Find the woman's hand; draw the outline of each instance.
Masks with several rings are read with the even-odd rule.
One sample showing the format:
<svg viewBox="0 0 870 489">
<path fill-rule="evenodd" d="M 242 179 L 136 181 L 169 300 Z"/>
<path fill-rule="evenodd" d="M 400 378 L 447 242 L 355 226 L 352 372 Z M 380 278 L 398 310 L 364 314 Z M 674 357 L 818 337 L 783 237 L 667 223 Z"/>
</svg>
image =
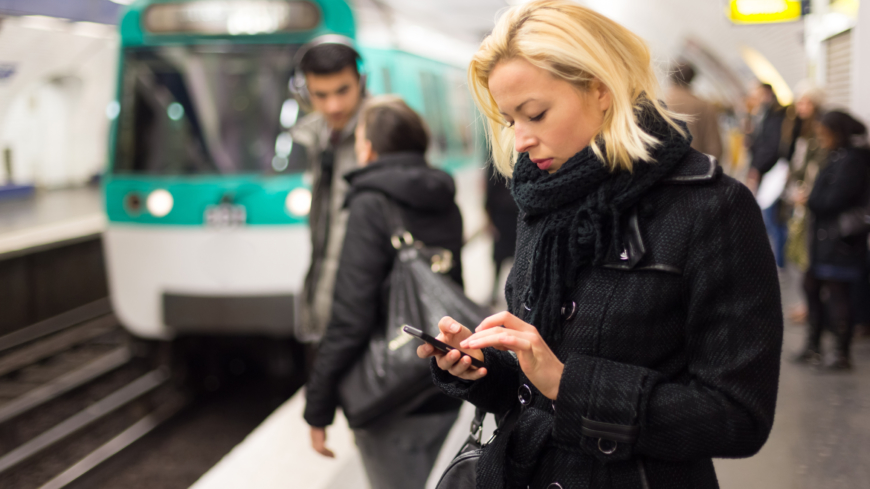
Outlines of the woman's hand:
<svg viewBox="0 0 870 489">
<path fill-rule="evenodd" d="M 322 455 L 329 458 L 335 458 L 335 454 L 325 446 L 326 438 L 326 433 L 325 428 L 313 427 L 310 427 L 310 435 L 312 448 L 317 452 Z"/>
<path fill-rule="evenodd" d="M 559 386 L 564 368 L 564 364 L 559 360 L 546 343 L 536 328 L 507 312 L 502 312 L 485 319 L 477 328 L 474 334 L 460 342 L 460 347 L 467 348 L 480 349 L 486 347 L 493 347 L 502 351 L 507 350 L 515 352 L 521 368 L 525 374 L 544 396 L 555 401 L 558 394 Z"/>
<path fill-rule="evenodd" d="M 437 366 L 455 376 L 467 380 L 478 380 L 487 374 L 486 368 L 476 368 L 471 366 L 471 359 L 461 354 L 457 349 L 446 354 L 442 353 L 427 343 L 425 343 L 417 348 L 417 353 L 420 358 L 436 357 Z M 470 330 L 446 315 L 438 323 L 440 334 L 435 338 L 458 349 L 461 341 L 471 336 Z M 463 348 L 464 352 L 482 361 L 484 357 L 481 349 L 469 349 Z"/>
</svg>

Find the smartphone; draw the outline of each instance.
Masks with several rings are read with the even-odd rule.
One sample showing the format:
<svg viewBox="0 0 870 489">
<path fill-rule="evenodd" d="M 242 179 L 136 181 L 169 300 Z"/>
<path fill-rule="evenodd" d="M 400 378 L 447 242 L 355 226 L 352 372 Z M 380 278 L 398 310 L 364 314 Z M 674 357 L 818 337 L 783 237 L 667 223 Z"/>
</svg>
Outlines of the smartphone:
<svg viewBox="0 0 870 489">
<path fill-rule="evenodd" d="M 404 332 L 420 339 L 433 346 L 437 350 L 445 354 L 457 348 L 455 348 L 443 342 L 420 330 L 407 325 L 402 328 Z M 468 356 L 471 360 L 472 367 L 480 368 L 486 367 L 485 366 L 484 362 L 458 349 L 463 356 Z"/>
</svg>

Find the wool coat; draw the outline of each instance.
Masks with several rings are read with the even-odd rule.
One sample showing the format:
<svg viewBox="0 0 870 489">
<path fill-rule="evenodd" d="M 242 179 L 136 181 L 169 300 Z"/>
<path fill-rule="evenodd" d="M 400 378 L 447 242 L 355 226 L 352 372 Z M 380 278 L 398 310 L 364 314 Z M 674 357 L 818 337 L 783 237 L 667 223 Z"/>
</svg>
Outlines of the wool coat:
<svg viewBox="0 0 870 489">
<path fill-rule="evenodd" d="M 863 148 L 842 148 L 829 154 L 827 166 L 818 174 L 807 204 L 812 214 L 812 223 L 810 237 L 810 266 L 827 265 L 863 270 L 865 265 L 867 250 L 867 234 L 844 237 L 840 236 L 838 220 L 842 213 L 866 202 L 870 188 L 870 151 Z"/>
<path fill-rule="evenodd" d="M 748 457 L 763 447 L 772 426 L 777 392 L 783 325 L 777 272 L 758 206 L 748 188 L 721 173 L 715 160 L 691 149 L 672 173 L 650 189 L 628 213 L 622 224 L 623 241 L 601 266 L 587 266 L 562 309 L 562 340 L 549 346 L 565 366 L 556 401 L 545 398 L 522 373 L 513 355 L 490 348 L 483 350 L 488 374 L 475 382 L 462 381 L 432 364 L 433 379 L 445 392 L 496 414 L 512 408 L 520 413 L 516 425 L 497 434 L 509 438 L 504 474 L 482 462 L 478 467 L 478 487 L 517 487 L 506 474 L 524 470 L 513 461 L 542 436 L 549 437 L 532 470 L 531 489 L 634 488 L 712 489 L 718 487 L 712 457 Z M 510 312 L 522 318 L 527 310 L 521 294 L 528 283 L 535 224 L 520 215 L 516 259 L 506 293 Z"/>
</svg>

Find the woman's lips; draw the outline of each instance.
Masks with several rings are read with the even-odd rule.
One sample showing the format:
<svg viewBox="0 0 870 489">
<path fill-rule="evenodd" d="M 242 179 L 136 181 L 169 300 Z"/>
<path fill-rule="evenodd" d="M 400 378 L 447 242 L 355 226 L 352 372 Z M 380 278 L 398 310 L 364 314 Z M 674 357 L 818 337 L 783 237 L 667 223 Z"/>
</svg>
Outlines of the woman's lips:
<svg viewBox="0 0 870 489">
<path fill-rule="evenodd" d="M 532 160 L 538 167 L 540 169 L 545 171 L 549 169 L 553 162 L 553 158 L 548 158 L 546 159 L 532 159 Z"/>
</svg>

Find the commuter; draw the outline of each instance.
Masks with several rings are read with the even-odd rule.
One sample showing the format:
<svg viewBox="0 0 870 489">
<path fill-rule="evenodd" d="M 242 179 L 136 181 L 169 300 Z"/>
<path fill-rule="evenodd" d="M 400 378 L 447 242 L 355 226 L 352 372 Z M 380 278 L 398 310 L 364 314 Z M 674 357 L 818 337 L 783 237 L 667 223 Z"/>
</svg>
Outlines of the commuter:
<svg viewBox="0 0 870 489">
<path fill-rule="evenodd" d="M 493 243 L 493 263 L 495 269 L 493 291 L 490 304 L 495 305 L 503 294 L 503 289 L 500 288 L 503 267 L 513 259 L 515 250 L 518 210 L 505 178 L 497 173 L 492 165 L 487 165 L 487 180 L 485 206 L 492 227 Z"/>
<path fill-rule="evenodd" d="M 818 136 L 821 146 L 829 151 L 827 166 L 820 172 L 806 201 L 812 219 L 809 269 L 803 281 L 808 307 L 808 332 L 806 348 L 795 358 L 797 362 L 822 365 L 820 339 L 827 319 L 837 338 L 834 359 L 826 367 L 835 370 L 847 370 L 851 368 L 850 349 L 853 331 L 854 312 L 851 297 L 851 290 L 855 283 L 863 278 L 867 251 L 867 233 L 843 236 L 839 221 L 844 212 L 861 205 L 865 202 L 870 188 L 870 149 L 854 146 L 853 138 L 866 134 L 866 127 L 844 111 L 830 111 L 823 116 L 818 127 Z M 822 289 L 828 290 L 826 305 L 822 299 Z"/>
<path fill-rule="evenodd" d="M 672 67 L 670 77 L 672 84 L 666 95 L 665 100 L 669 109 L 675 112 L 688 115 L 688 128 L 693 137 L 691 147 L 703 153 L 708 154 L 719 160 L 722 155 L 722 142 L 721 138 L 718 113 L 714 106 L 693 94 L 690 88 L 695 76 L 695 70 L 691 64 L 683 62 Z"/>
<path fill-rule="evenodd" d="M 754 96 L 756 101 L 753 130 L 749 137 L 751 161 L 751 167 L 747 176 L 747 185 L 753 192 L 757 191 L 761 180 L 767 172 L 771 170 L 780 158 L 780 150 L 782 129 L 785 113 L 770 84 L 762 84 L 755 88 Z M 784 249 L 787 237 L 787 227 L 780 217 L 780 202 L 778 198 L 773 204 L 762 210 L 765 224 L 768 234 L 772 240 L 777 265 L 782 269 L 785 265 Z"/>
<path fill-rule="evenodd" d="M 805 206 L 806 199 L 820 170 L 827 161 L 826 150 L 820 146 L 816 133 L 816 126 L 822 113 L 823 93 L 819 88 L 804 86 L 798 94 L 795 104 L 787 108 L 783 128 L 782 155 L 790 164 L 787 182 L 781 199 L 780 212 L 780 220 L 787 223 L 788 235 L 786 242 L 786 260 L 795 266 L 803 275 L 809 267 L 808 224 L 808 212 Z M 792 321 L 801 322 L 806 321 L 807 307 L 803 302 L 789 309 L 788 316 Z"/>
<path fill-rule="evenodd" d="M 430 139 L 421 118 L 398 98 L 386 97 L 372 98 L 364 107 L 356 131 L 356 153 L 362 167 L 346 176 L 350 186 L 346 203 L 350 215 L 336 281 L 332 317 L 323 338 L 307 388 L 304 418 L 311 425 L 312 446 L 321 454 L 332 456 L 325 446 L 325 427 L 332 423 L 337 402 L 337 387 L 343 373 L 362 357 L 372 332 L 384 327 L 389 289 L 389 277 L 396 251 L 390 241 L 392 231 L 384 211 L 382 194 L 401 206 L 404 224 L 415 238 L 427 245 L 450 249 L 455 261 L 449 277 L 461 285 L 462 217 L 454 201 L 455 183 L 447 173 L 430 167 L 424 157 Z M 444 440 L 457 416 L 461 402 L 437 392 L 409 414 L 385 413 L 373 424 L 353 429 L 371 487 L 379 489 L 422 489 Z"/>
<path fill-rule="evenodd" d="M 316 39 L 304 46 L 298 68 L 304 75 L 304 87 L 312 112 L 297 123 L 291 131 L 294 142 L 306 149 L 312 177 L 312 201 L 309 216 L 312 251 L 311 259 L 300 302 L 299 336 L 307 340 L 318 340 L 329 320 L 336 271 L 348 215 L 342 209 L 348 187 L 342 176 L 358 166 L 354 151 L 354 134 L 358 112 L 365 90 L 358 68 L 359 53 L 343 37 L 330 36 Z"/>
<path fill-rule="evenodd" d="M 432 366 L 435 382 L 446 392 L 504 417 L 498 434 L 484 449 L 477 466 L 477 488 L 621 487 L 718 488 L 712 457 L 747 457 L 757 452 L 768 437 L 774 416 L 782 335 L 782 316 L 776 268 L 757 204 L 745 186 L 722 174 L 713 160 L 691 148 L 686 126 L 662 105 L 647 45 L 639 37 L 609 19 L 570 0 L 537 0 L 509 9 L 500 19 L 469 64 L 469 86 L 487 122 L 497 170 L 512 177 L 512 190 L 521 211 L 515 264 L 506 291 L 510 310 L 488 317 L 473 332 L 448 317 L 439 322 L 440 338 L 483 361 L 486 367 L 472 370 L 470 360 L 455 351 L 444 356 L 425 344 L 417 348 L 419 357 L 435 356 Z"/>
</svg>

